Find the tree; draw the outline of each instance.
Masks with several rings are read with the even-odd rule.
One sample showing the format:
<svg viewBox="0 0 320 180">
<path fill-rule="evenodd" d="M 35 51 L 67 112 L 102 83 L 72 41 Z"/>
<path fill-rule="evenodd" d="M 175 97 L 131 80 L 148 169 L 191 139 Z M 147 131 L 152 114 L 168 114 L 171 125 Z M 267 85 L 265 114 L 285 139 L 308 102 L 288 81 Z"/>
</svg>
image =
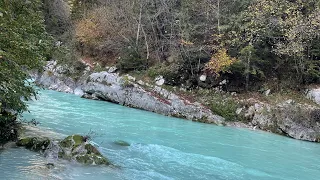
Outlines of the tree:
<svg viewBox="0 0 320 180">
<path fill-rule="evenodd" d="M 42 67 L 44 61 L 49 55 L 51 42 L 47 33 L 45 32 L 44 19 L 41 9 L 42 4 L 40 0 L 23 1 L 19 0 L 2 0 L 0 3 L 0 122 L 6 125 L 12 123 L 14 124 L 16 118 L 11 113 L 20 113 L 28 108 L 23 100 L 28 100 L 36 93 L 35 89 L 26 81 L 30 78 L 28 71 Z M 5 134 L 4 129 L 1 129 L 1 135 Z"/>
<path fill-rule="evenodd" d="M 276 1 L 262 0 L 258 0 L 250 6 L 244 13 L 247 20 L 244 26 L 248 28 L 245 29 L 246 34 L 250 34 L 250 41 L 256 42 L 255 47 L 257 51 L 262 46 L 262 42 L 267 42 L 270 47 L 270 53 L 278 57 L 276 62 L 274 62 L 274 68 L 280 75 L 277 76 L 286 76 L 300 84 L 304 82 L 309 71 L 315 72 L 314 68 L 319 69 L 318 57 L 311 55 L 311 51 L 315 49 L 314 43 L 318 42 L 320 35 L 319 31 L 320 25 L 320 15 L 319 6 L 316 5 L 316 1 L 298 1 L 282 0 Z M 318 73 L 319 78 L 320 73 Z"/>
</svg>

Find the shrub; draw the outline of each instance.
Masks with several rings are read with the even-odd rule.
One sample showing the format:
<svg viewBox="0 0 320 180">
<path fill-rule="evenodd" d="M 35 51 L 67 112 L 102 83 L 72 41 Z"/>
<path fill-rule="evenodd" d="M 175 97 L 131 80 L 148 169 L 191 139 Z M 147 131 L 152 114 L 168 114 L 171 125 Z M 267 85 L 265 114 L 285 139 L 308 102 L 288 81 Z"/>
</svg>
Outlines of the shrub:
<svg viewBox="0 0 320 180">
<path fill-rule="evenodd" d="M 147 61 L 143 58 L 142 58 L 140 54 L 136 48 L 133 48 L 129 46 L 128 48 L 124 49 L 122 55 L 123 55 L 119 60 L 117 64 L 117 67 L 123 72 L 127 72 L 135 70 L 141 70 L 146 69 L 147 65 Z"/>
<path fill-rule="evenodd" d="M 0 114 L 0 145 L 2 145 L 9 141 L 13 141 L 17 139 L 18 135 L 17 128 L 18 130 L 18 124 L 16 120 L 17 119 L 16 116 L 10 114 L 4 113 Z"/>
<path fill-rule="evenodd" d="M 238 115 L 236 113 L 237 107 L 238 109 L 238 104 L 236 104 L 233 100 L 229 99 L 227 99 L 223 100 L 222 98 L 219 100 L 217 99 L 213 101 L 211 101 L 211 110 L 218 115 L 219 115 L 223 117 L 228 121 L 235 121 L 239 120 L 238 117 Z"/>
</svg>

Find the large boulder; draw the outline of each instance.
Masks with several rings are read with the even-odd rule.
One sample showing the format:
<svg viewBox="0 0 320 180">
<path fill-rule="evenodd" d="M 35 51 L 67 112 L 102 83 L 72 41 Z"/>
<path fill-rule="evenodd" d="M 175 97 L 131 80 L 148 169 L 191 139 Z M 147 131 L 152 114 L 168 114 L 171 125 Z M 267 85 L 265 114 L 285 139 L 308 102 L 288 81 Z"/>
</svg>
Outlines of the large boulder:
<svg viewBox="0 0 320 180">
<path fill-rule="evenodd" d="M 63 159 L 70 160 L 74 160 L 82 164 L 91 165 L 110 165 L 109 161 L 104 157 L 102 155 L 94 146 L 87 142 L 86 138 L 84 136 L 78 135 L 71 135 L 73 136 L 69 136 L 63 140 L 59 143 L 61 149 L 59 152 L 58 157 Z"/>
<path fill-rule="evenodd" d="M 252 106 L 252 125 L 260 129 L 275 133 L 280 134 L 296 139 L 304 140 L 314 142 L 320 142 L 320 124 L 319 120 L 320 115 L 319 110 L 314 107 L 300 104 L 289 101 L 290 100 L 272 106 L 265 104 Z"/>
<path fill-rule="evenodd" d="M 48 138 L 36 137 L 28 137 L 20 138 L 17 143 L 18 146 L 26 147 L 28 149 L 45 154 L 45 156 L 52 160 L 57 159 L 57 158 L 66 160 L 80 163 L 86 165 L 110 165 L 110 161 L 100 153 L 96 147 L 87 142 L 87 138 L 83 136 L 79 135 L 71 135 L 61 141 L 55 141 Z M 50 164 L 54 164 L 51 161 Z"/>
</svg>

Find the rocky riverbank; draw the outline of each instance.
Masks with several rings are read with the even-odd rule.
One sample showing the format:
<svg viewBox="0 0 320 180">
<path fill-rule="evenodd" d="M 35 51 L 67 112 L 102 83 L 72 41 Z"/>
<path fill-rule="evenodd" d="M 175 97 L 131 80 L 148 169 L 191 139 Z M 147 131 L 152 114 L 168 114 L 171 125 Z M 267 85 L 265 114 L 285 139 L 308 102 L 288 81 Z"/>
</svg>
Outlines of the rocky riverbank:
<svg viewBox="0 0 320 180">
<path fill-rule="evenodd" d="M 293 100 L 289 100 L 273 105 L 267 104 L 258 101 L 250 104 L 252 105 L 237 109 L 237 114 L 245 117 L 246 121 L 231 122 L 222 117 L 215 114 L 211 110 L 200 103 L 196 102 L 191 102 L 187 99 L 161 87 L 163 83 L 161 78 L 156 79 L 155 85 L 146 83 L 129 75 L 120 75 L 116 72 L 116 68 L 109 68 L 104 71 L 98 72 L 91 72 L 89 66 L 75 78 L 72 78 L 67 74 L 74 71 L 73 67 L 68 67 L 59 65 L 54 61 L 50 61 L 45 68 L 44 72 L 35 74 L 36 83 L 46 88 L 58 91 L 76 94 L 85 98 L 108 101 L 126 106 L 145 110 L 165 115 L 187 119 L 199 122 L 230 126 L 258 129 L 284 135 L 292 138 L 315 142 L 320 142 L 320 112 L 317 106 L 297 103 Z M 309 98 L 317 97 L 314 93 Z"/>
</svg>

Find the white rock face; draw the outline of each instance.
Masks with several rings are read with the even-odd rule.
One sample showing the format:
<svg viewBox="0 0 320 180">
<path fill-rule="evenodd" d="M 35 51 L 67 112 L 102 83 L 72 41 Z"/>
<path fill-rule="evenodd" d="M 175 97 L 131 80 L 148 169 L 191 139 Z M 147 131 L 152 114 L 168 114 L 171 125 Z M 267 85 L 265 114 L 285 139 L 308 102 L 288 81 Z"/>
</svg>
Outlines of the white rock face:
<svg viewBox="0 0 320 180">
<path fill-rule="evenodd" d="M 320 104 L 320 88 L 316 88 L 318 89 L 312 89 L 308 91 L 307 97 L 312 100 L 318 104 Z"/>
<path fill-rule="evenodd" d="M 201 75 L 199 79 L 201 80 L 199 81 L 205 82 L 207 77 L 206 75 Z"/>
<path fill-rule="evenodd" d="M 159 76 L 155 78 L 155 81 L 156 85 L 161 86 L 165 83 L 165 80 L 163 76 Z"/>
</svg>

